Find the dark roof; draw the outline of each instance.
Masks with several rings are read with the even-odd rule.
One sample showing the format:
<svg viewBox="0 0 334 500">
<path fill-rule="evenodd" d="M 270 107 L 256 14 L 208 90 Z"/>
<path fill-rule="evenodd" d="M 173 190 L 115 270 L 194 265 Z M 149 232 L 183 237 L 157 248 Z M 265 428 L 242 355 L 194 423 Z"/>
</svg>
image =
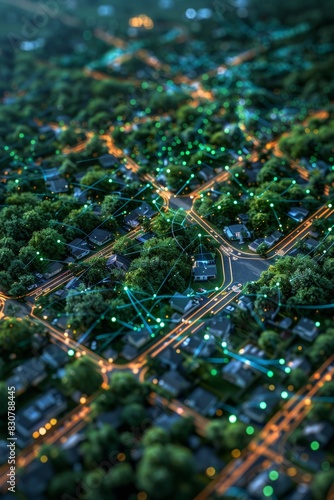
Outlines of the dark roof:
<svg viewBox="0 0 334 500">
<path fill-rule="evenodd" d="M 197 472 L 203 472 L 209 467 L 213 467 L 217 472 L 221 470 L 224 466 L 224 462 L 217 456 L 214 450 L 210 447 L 206 446 L 202 446 L 200 449 L 195 452 L 195 460 L 196 468 Z"/>
<path fill-rule="evenodd" d="M 130 266 L 131 262 L 130 260 L 123 256 L 118 254 L 114 254 L 110 256 L 107 262 L 107 266 L 116 267 L 117 267 L 117 263 L 119 263 L 123 266 L 127 268 Z"/>
<path fill-rule="evenodd" d="M 203 253 L 199 253 L 194 256 L 195 261 L 198 262 L 210 262 L 215 260 L 215 256 L 211 253 L 207 252 Z"/>
<path fill-rule="evenodd" d="M 77 238 L 68 244 L 69 248 L 70 247 L 72 255 L 76 256 L 74 257 L 80 256 L 83 252 L 88 251 L 89 251 L 89 247 L 88 244 L 85 240 L 78 238 Z"/>
<path fill-rule="evenodd" d="M 108 239 L 112 237 L 112 233 L 109 231 L 102 229 L 96 228 L 91 232 L 89 236 L 90 240 L 93 240 L 97 242 L 103 242 Z"/>
<path fill-rule="evenodd" d="M 114 155 L 110 154 L 106 154 L 99 157 L 98 160 L 100 164 L 103 168 L 109 168 L 115 165 L 115 163 L 119 162 L 119 158 L 118 160 Z"/>
<path fill-rule="evenodd" d="M 216 396 L 208 391 L 200 387 L 198 387 L 187 397 L 186 402 L 187 405 L 196 409 L 200 412 L 205 414 L 210 413 L 210 409 L 216 407 L 218 400 Z"/>
</svg>

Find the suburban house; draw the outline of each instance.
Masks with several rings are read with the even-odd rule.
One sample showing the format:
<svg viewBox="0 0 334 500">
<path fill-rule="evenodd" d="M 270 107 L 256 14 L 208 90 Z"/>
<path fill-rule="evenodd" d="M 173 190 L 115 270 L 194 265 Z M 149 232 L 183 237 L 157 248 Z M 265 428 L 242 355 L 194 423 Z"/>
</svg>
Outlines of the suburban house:
<svg viewBox="0 0 334 500">
<path fill-rule="evenodd" d="M 242 389 L 246 389 L 252 384 L 255 379 L 257 375 L 251 368 L 251 367 L 240 360 L 234 359 L 227 364 L 222 368 L 222 375 L 224 379 L 228 381 Z"/>
<path fill-rule="evenodd" d="M 192 268 L 193 277 L 195 282 L 202 281 L 207 281 L 210 279 L 215 279 L 217 276 L 217 269 L 215 263 L 215 255 L 211 253 L 207 252 L 197 254 L 194 258 L 194 264 Z"/>
<path fill-rule="evenodd" d="M 249 222 L 249 215 L 247 214 L 241 213 L 237 215 L 237 220 L 242 224 L 247 224 L 245 223 Z"/>
<path fill-rule="evenodd" d="M 109 169 L 113 167 L 116 164 L 120 162 L 120 160 L 113 155 L 111 154 L 107 154 L 99 157 L 98 160 L 99 163 L 102 168 Z"/>
<path fill-rule="evenodd" d="M 251 394 L 250 398 L 242 404 L 241 409 L 242 413 L 250 418 L 256 422 L 260 424 L 264 423 L 270 416 L 273 412 L 275 408 L 279 403 L 281 399 L 280 392 L 276 389 L 275 391 L 271 391 L 260 386 L 255 389 Z"/>
<path fill-rule="evenodd" d="M 49 191 L 53 194 L 67 193 L 69 187 L 68 182 L 66 179 L 59 177 L 55 177 L 51 179 L 50 179 L 46 182 L 46 186 Z"/>
<path fill-rule="evenodd" d="M 156 358 L 160 363 L 162 366 L 167 368 L 171 370 L 176 370 L 181 364 L 183 359 L 181 354 L 171 347 L 167 347 L 167 348 L 161 351 L 156 357 Z"/>
<path fill-rule="evenodd" d="M 131 345 L 138 349 L 141 347 L 150 340 L 151 337 L 149 331 L 145 328 L 141 329 L 143 330 L 137 331 L 131 331 L 133 332 L 127 334 L 126 337 L 127 342 Z"/>
<path fill-rule="evenodd" d="M 304 221 L 307 216 L 309 212 L 309 211 L 301 207 L 291 207 L 289 210 L 287 215 L 294 220 L 299 223 Z"/>
<path fill-rule="evenodd" d="M 270 248 L 284 235 L 280 232 L 278 231 L 276 231 L 264 239 L 264 243 Z"/>
<path fill-rule="evenodd" d="M 144 233 L 136 238 L 136 242 L 137 241 L 141 243 L 144 243 L 155 237 L 155 234 L 151 233 Z"/>
<path fill-rule="evenodd" d="M 225 226 L 223 231 L 229 240 L 234 241 L 238 240 L 249 239 L 251 238 L 251 234 L 245 225 L 246 224 L 233 224 L 235 225 Z"/>
<path fill-rule="evenodd" d="M 17 440 L 19 446 L 24 447 L 32 440 L 32 434 L 47 423 L 52 419 L 56 417 L 67 408 L 66 398 L 56 389 L 50 389 L 42 395 L 36 398 L 24 409 L 18 411 L 16 420 Z"/>
<path fill-rule="evenodd" d="M 110 269 L 120 269 L 126 272 L 129 269 L 131 262 L 130 260 L 123 256 L 118 254 L 114 254 L 109 257 L 109 258 L 107 262 L 107 267 Z"/>
<path fill-rule="evenodd" d="M 7 386 L 11 386 L 15 385 L 17 395 L 22 394 L 28 387 L 32 386 L 36 386 L 42 381 L 46 378 L 47 374 L 45 367 L 45 363 L 41 357 L 35 357 L 23 363 L 18 366 L 13 370 L 13 375 L 6 380 Z"/>
<path fill-rule="evenodd" d="M 169 371 L 160 377 L 158 385 L 170 393 L 175 397 L 177 397 L 186 390 L 190 387 L 190 383 L 185 379 L 176 371 Z"/>
<path fill-rule="evenodd" d="M 238 301 L 238 307 L 241 309 L 245 311 L 252 311 L 254 307 L 253 301 L 251 297 L 248 297 L 243 295 L 243 296 L 240 297 Z"/>
<path fill-rule="evenodd" d="M 49 365 L 51 368 L 55 369 L 59 368 L 64 365 L 68 360 L 68 356 L 66 352 L 60 346 L 56 344 L 48 344 L 43 350 L 41 357 L 45 363 Z"/>
<path fill-rule="evenodd" d="M 226 338 L 229 336 L 233 329 L 233 324 L 231 320 L 231 319 L 226 316 L 221 316 L 223 317 L 214 318 L 210 319 L 206 328 L 206 331 L 210 334 L 222 339 L 222 338 Z"/>
<path fill-rule="evenodd" d="M 312 238 L 308 238 L 304 240 L 302 240 L 303 242 L 310 251 L 314 250 L 319 244 L 320 243 L 316 240 Z"/>
<path fill-rule="evenodd" d="M 185 403 L 189 407 L 194 409 L 203 415 L 208 416 L 213 416 L 216 411 L 218 402 L 218 398 L 213 394 L 206 390 L 198 387 L 186 398 Z"/>
<path fill-rule="evenodd" d="M 85 240 L 78 238 L 76 238 L 70 243 L 68 245 L 69 248 L 73 257 L 78 260 L 86 256 L 90 253 L 90 249 L 87 242 Z"/>
<path fill-rule="evenodd" d="M 45 273 L 44 272 L 44 277 L 47 279 L 49 279 L 63 270 L 64 265 L 60 262 L 54 262 L 50 264 L 49 265 Z"/>
<path fill-rule="evenodd" d="M 313 341 L 317 336 L 319 332 L 319 330 L 314 321 L 304 317 L 302 317 L 295 326 L 292 331 L 292 333 L 296 334 L 303 339 L 307 341 Z"/>
<path fill-rule="evenodd" d="M 264 238 L 258 238 L 252 242 L 248 245 L 248 248 L 253 251 L 256 252 L 259 246 L 265 241 Z"/>
<path fill-rule="evenodd" d="M 210 357 L 213 353 L 215 349 L 215 337 L 207 335 L 210 338 L 206 339 L 202 338 L 196 334 L 195 334 L 190 337 L 186 338 L 181 345 L 181 348 L 186 352 L 200 358 Z"/>
<path fill-rule="evenodd" d="M 143 202 L 140 207 L 134 210 L 127 215 L 125 216 L 124 220 L 125 224 L 132 228 L 136 228 L 139 224 L 139 220 L 138 222 L 139 217 L 146 217 L 150 220 L 157 212 L 152 209 L 148 203 L 144 202 Z"/>
<path fill-rule="evenodd" d="M 317 422 L 311 423 L 305 426 L 302 432 L 303 436 L 307 439 L 307 441 L 311 442 L 315 440 L 323 447 L 327 445 L 332 439 L 334 435 L 334 428 L 332 424 L 326 421 L 321 422 Z"/>
<path fill-rule="evenodd" d="M 190 297 L 186 295 L 176 292 L 169 301 L 172 308 L 183 315 L 199 306 L 199 300 L 193 297 Z"/>
<path fill-rule="evenodd" d="M 106 230 L 97 228 L 90 233 L 89 238 L 91 242 L 100 246 L 106 243 L 112 239 L 113 237 L 112 233 Z"/>
</svg>

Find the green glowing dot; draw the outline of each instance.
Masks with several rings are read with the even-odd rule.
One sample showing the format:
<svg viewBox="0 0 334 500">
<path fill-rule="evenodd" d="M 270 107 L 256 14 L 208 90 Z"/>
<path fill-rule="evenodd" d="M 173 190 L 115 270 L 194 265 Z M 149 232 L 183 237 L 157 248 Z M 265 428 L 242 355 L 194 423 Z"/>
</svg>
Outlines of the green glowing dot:
<svg viewBox="0 0 334 500">
<path fill-rule="evenodd" d="M 112 317 L 111 320 L 112 322 L 116 322 L 116 317 Z"/>
<path fill-rule="evenodd" d="M 70 349 L 69 348 L 68 353 L 69 356 L 73 356 L 75 353 L 76 352 L 72 349 Z"/>
<path fill-rule="evenodd" d="M 275 375 L 274 374 L 270 369 L 267 373 L 267 375 L 270 379 L 271 378 Z"/>
<path fill-rule="evenodd" d="M 320 446 L 319 442 L 315 441 L 312 441 L 310 444 L 310 448 L 314 451 L 318 450 L 320 447 Z"/>
<path fill-rule="evenodd" d="M 259 406 L 260 406 L 261 409 L 265 409 L 267 406 L 268 405 L 264 402 L 260 402 Z"/>
<path fill-rule="evenodd" d="M 287 367 L 284 369 L 285 373 L 290 373 L 291 372 L 291 368 L 289 367 Z"/>
<path fill-rule="evenodd" d="M 279 475 L 279 473 L 277 471 L 273 470 L 274 471 L 270 471 L 269 476 L 270 479 L 273 480 L 273 481 L 278 479 Z"/>
<path fill-rule="evenodd" d="M 231 423 L 235 423 L 237 421 L 237 417 L 234 415 L 230 415 L 229 418 L 229 422 Z"/>
<path fill-rule="evenodd" d="M 320 327 L 320 322 L 317 321 L 315 324 L 316 327 Z"/>
<path fill-rule="evenodd" d="M 263 488 L 263 492 L 264 496 L 269 497 L 272 495 L 274 490 L 273 489 L 270 485 L 268 485 Z"/>
<path fill-rule="evenodd" d="M 162 321 L 160 324 L 161 327 L 164 327 L 165 325 L 164 321 L 163 323 Z"/>
<path fill-rule="evenodd" d="M 248 426 L 246 429 L 246 433 L 249 435 L 255 434 L 254 433 L 254 428 L 252 426 Z"/>
<path fill-rule="evenodd" d="M 281 358 L 280 360 L 279 358 L 279 364 L 284 365 L 285 363 L 285 359 Z"/>
<path fill-rule="evenodd" d="M 124 286 L 124 290 L 127 291 L 128 289 L 128 287 L 126 286 Z"/>
<path fill-rule="evenodd" d="M 286 391 L 282 391 L 281 396 L 283 399 L 287 399 L 288 397 L 288 392 Z"/>
</svg>

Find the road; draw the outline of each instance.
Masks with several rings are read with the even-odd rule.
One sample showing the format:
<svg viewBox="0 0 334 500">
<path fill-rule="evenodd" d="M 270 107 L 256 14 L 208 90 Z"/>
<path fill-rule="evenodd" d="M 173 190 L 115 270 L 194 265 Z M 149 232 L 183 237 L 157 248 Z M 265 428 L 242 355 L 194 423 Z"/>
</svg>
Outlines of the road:
<svg viewBox="0 0 334 500">
<path fill-rule="evenodd" d="M 262 430 L 251 442 L 238 459 L 229 463 L 217 476 L 194 500 L 204 500 L 210 497 L 213 492 L 221 496 L 228 492 L 230 488 L 238 483 L 242 479 L 246 484 L 253 466 L 260 456 L 266 455 L 266 451 L 277 453 L 276 448 L 282 440 L 298 426 L 305 417 L 312 406 L 312 398 L 316 397 L 318 391 L 326 381 L 331 381 L 334 374 L 334 355 L 332 355 L 317 371 L 314 375 L 310 377 L 308 384 L 292 396 L 266 425 Z"/>
</svg>

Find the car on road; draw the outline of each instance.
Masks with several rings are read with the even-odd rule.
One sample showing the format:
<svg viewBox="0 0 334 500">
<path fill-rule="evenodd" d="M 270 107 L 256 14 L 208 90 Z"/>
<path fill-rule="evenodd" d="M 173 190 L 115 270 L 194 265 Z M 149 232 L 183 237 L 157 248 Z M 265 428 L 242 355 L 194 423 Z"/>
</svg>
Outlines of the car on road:
<svg viewBox="0 0 334 500">
<path fill-rule="evenodd" d="M 28 291 L 29 291 L 33 290 L 37 288 L 37 284 L 32 284 L 26 287 Z"/>
</svg>

